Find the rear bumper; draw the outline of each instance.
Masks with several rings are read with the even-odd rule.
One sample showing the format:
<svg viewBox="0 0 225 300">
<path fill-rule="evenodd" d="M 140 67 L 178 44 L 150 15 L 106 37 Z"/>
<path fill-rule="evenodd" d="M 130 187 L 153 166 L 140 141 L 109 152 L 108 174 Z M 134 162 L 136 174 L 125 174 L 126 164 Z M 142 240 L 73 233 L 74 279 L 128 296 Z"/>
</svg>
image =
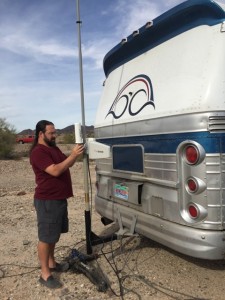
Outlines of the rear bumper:
<svg viewBox="0 0 225 300">
<path fill-rule="evenodd" d="M 161 219 L 161 218 L 146 214 L 129 207 L 121 205 L 117 203 L 95 196 L 95 209 L 100 215 L 112 220 L 115 222 L 120 214 L 123 226 L 129 229 L 132 225 L 132 221 L 135 216 L 136 219 L 135 232 L 143 235 L 168 247 L 186 255 L 204 259 L 217 260 L 225 258 L 225 231 L 205 230 L 198 229 L 191 227 L 182 225 Z"/>
</svg>

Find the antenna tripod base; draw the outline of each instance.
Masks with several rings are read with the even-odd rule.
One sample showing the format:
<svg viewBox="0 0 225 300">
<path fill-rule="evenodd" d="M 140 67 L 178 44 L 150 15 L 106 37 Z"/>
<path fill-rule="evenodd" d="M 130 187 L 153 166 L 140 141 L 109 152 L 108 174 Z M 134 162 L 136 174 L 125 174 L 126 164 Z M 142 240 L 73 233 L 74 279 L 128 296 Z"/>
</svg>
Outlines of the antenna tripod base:
<svg viewBox="0 0 225 300">
<path fill-rule="evenodd" d="M 73 249 L 71 255 L 68 262 L 69 262 L 70 268 L 71 271 L 77 273 L 82 273 L 94 284 L 95 284 L 99 292 L 104 292 L 109 288 L 110 284 L 108 279 L 101 269 L 99 264 L 97 264 L 95 258 L 97 257 L 94 255 L 85 255 L 75 249 Z"/>
</svg>

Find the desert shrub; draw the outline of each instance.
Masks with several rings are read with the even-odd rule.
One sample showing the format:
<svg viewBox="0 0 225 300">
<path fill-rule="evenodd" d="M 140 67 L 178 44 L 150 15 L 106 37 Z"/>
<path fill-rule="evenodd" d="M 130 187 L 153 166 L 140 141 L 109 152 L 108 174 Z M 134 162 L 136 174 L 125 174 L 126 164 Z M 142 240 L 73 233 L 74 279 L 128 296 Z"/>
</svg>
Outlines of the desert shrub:
<svg viewBox="0 0 225 300">
<path fill-rule="evenodd" d="M 74 134 L 70 133 L 67 133 L 69 134 L 65 134 L 63 137 L 63 139 L 62 143 L 65 144 L 74 144 L 75 143 L 75 139 Z"/>
<path fill-rule="evenodd" d="M 7 159 L 12 158 L 12 155 L 15 144 L 16 132 L 14 127 L 8 123 L 6 121 L 4 118 L 0 118 L 0 159 Z"/>
</svg>

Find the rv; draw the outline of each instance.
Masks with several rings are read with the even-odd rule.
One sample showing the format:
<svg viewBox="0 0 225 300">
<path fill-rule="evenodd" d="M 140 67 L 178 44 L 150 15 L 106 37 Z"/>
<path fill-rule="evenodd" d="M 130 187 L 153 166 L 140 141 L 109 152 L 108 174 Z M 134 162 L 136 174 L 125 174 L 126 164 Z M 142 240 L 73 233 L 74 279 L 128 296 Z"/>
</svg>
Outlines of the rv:
<svg viewBox="0 0 225 300">
<path fill-rule="evenodd" d="M 106 54 L 104 61 L 104 70 L 106 78 L 95 122 L 95 141 L 110 148 L 110 155 L 96 160 L 97 191 L 95 198 L 95 208 L 103 219 L 119 223 L 119 234 L 140 234 L 179 252 L 191 256 L 206 259 L 225 259 L 225 253 L 225 4 L 210 0 L 188 0 L 150 21 L 127 37 Z"/>
</svg>

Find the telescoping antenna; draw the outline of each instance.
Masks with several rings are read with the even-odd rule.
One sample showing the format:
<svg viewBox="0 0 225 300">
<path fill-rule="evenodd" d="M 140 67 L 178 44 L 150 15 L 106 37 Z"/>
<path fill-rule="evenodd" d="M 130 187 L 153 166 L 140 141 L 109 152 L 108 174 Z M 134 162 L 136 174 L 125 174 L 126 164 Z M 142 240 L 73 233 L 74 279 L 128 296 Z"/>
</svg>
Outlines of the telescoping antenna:
<svg viewBox="0 0 225 300">
<path fill-rule="evenodd" d="M 85 198 L 85 218 L 86 240 L 86 251 L 88 255 L 84 255 L 75 249 L 72 252 L 70 259 L 70 265 L 72 270 L 79 271 L 86 275 L 90 280 L 93 284 L 97 285 L 99 291 L 105 292 L 109 287 L 109 283 L 108 279 L 102 271 L 99 265 L 91 262 L 95 256 L 91 255 L 92 253 L 92 245 L 96 245 L 113 239 L 117 239 L 115 235 L 111 235 L 107 237 L 101 238 L 94 234 L 91 230 L 91 217 L 90 208 L 88 174 L 88 155 L 86 150 L 83 155 L 84 186 Z M 86 138 L 85 115 L 84 100 L 83 77 L 82 61 L 81 40 L 81 34 L 80 29 L 81 25 L 80 14 L 80 9 L 79 0 L 76 0 L 77 22 L 78 39 L 79 59 L 80 81 L 81 106 L 82 116 L 82 122 L 83 132 L 82 131 L 80 126 L 75 126 L 76 140 L 77 143 L 82 143 L 86 144 Z M 83 138 L 81 137 L 80 133 L 83 133 Z M 79 137 L 77 142 L 77 136 Z"/>
<path fill-rule="evenodd" d="M 85 215 L 86 237 L 86 248 L 87 254 L 92 254 L 91 239 L 90 240 L 91 232 L 91 224 L 90 203 L 89 194 L 88 173 L 88 158 L 87 153 L 84 152 L 83 156 L 83 160 L 84 182 L 85 204 Z M 86 141 L 86 136 L 85 117 L 84 94 L 83 81 L 82 55 L 81 46 L 81 32 L 80 28 L 82 23 L 80 19 L 80 7 L 79 0 L 76 0 L 77 23 L 78 39 L 79 62 L 80 83 L 81 105 L 82 120 L 83 134 L 83 142 L 85 145 Z"/>
<path fill-rule="evenodd" d="M 92 246 L 100 244 L 104 242 L 108 242 L 118 238 L 116 234 L 111 234 L 107 236 L 101 237 L 97 236 L 91 229 L 91 218 L 90 207 L 89 192 L 88 173 L 89 175 L 88 168 L 88 155 L 85 150 L 83 157 L 84 182 L 85 200 L 85 217 L 86 239 L 86 248 L 87 254 L 92 254 Z M 84 100 L 83 77 L 82 61 L 81 40 L 81 33 L 80 29 L 81 25 L 79 0 L 76 0 L 77 6 L 77 20 L 78 40 L 79 58 L 80 80 L 81 105 L 82 115 L 83 139 L 81 136 L 78 140 L 84 143 L 89 145 L 89 150 L 91 149 L 90 145 L 86 139 L 85 115 Z M 92 142 L 93 147 L 94 146 L 93 150 L 95 158 L 102 158 L 102 155 L 107 158 L 110 154 L 110 147 L 97 142 Z M 78 133 L 81 132 L 81 128 L 79 126 L 75 128 L 76 134 L 76 138 L 81 135 Z M 89 153 L 91 158 L 91 151 L 90 153 Z"/>
</svg>

